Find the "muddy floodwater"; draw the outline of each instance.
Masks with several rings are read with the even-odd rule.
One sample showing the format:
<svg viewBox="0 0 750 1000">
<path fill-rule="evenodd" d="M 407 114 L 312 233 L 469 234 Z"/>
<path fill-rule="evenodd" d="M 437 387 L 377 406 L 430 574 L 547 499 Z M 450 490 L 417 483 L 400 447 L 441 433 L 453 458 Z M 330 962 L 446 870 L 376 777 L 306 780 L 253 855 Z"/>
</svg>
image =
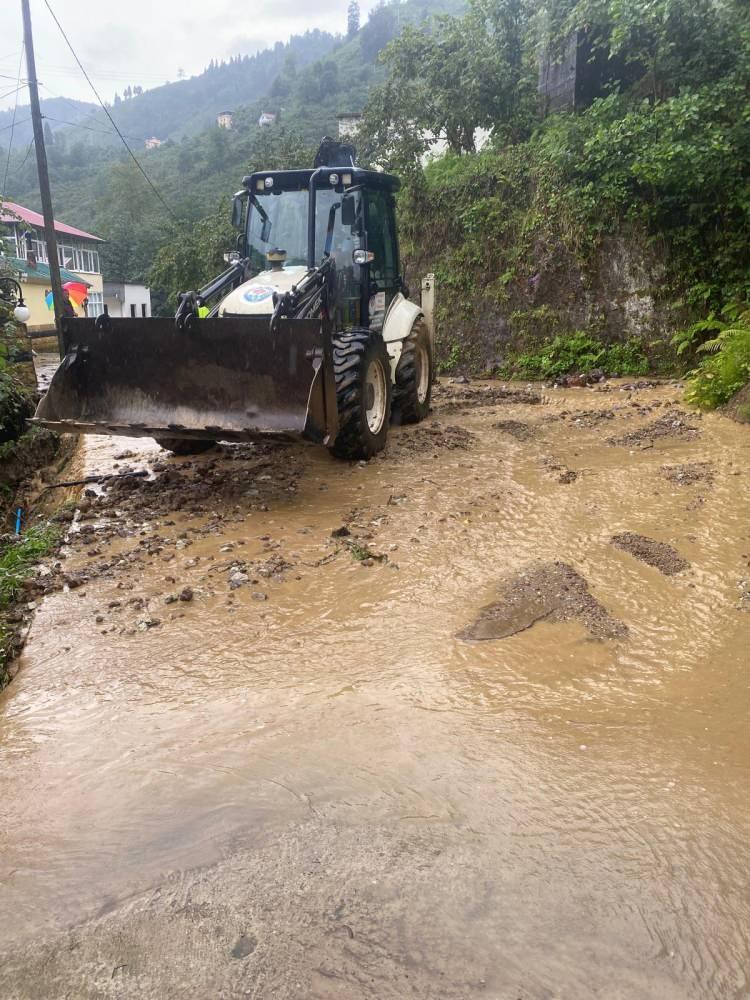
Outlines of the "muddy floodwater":
<svg viewBox="0 0 750 1000">
<path fill-rule="evenodd" d="M 221 446 L 196 458 L 174 458 L 149 441 L 90 438 L 73 460 L 70 473 L 149 471 L 80 500 L 59 567 L 52 562 L 17 678 L 0 697 L 0 997 L 10 998 L 249 998 L 605 1000 L 750 998 L 750 431 L 721 417 L 686 412 L 677 385 L 611 383 L 593 388 L 552 390 L 442 380 L 431 419 L 417 427 L 394 428 L 386 454 L 367 464 L 338 463 L 321 450 L 299 445 Z"/>
</svg>

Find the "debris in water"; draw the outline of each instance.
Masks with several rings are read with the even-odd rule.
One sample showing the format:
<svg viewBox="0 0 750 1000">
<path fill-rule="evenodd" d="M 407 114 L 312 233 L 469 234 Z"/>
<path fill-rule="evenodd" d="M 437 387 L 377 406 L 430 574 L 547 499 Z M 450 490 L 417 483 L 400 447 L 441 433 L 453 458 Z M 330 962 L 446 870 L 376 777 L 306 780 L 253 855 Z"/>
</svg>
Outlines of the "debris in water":
<svg viewBox="0 0 750 1000">
<path fill-rule="evenodd" d="M 601 639 L 624 638 L 628 633 L 627 626 L 612 617 L 590 593 L 585 579 L 569 565 L 558 561 L 537 566 L 510 579 L 501 585 L 499 600 L 482 608 L 476 620 L 457 634 L 457 638 L 472 641 L 506 638 L 529 628 L 539 621 L 561 622 L 577 618 L 595 638 Z"/>
<path fill-rule="evenodd" d="M 632 532 L 625 532 L 613 536 L 610 540 L 612 544 L 640 560 L 656 568 L 665 575 L 673 575 L 689 568 L 691 564 L 680 555 L 672 546 Z"/>
</svg>

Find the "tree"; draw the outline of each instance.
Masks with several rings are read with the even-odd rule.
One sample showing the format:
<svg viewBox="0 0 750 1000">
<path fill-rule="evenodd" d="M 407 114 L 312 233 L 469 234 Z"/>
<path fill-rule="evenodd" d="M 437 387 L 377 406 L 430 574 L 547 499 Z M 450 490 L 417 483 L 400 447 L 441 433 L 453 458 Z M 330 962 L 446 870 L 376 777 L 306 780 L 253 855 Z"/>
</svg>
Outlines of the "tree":
<svg viewBox="0 0 750 1000">
<path fill-rule="evenodd" d="M 229 206 L 223 201 L 212 214 L 191 225 L 181 224 L 169 226 L 169 238 L 157 252 L 149 276 L 149 283 L 158 290 L 165 292 L 169 308 L 175 308 L 179 291 L 199 288 L 224 269 L 223 254 L 235 246 L 236 234 L 229 221 Z"/>
<path fill-rule="evenodd" d="M 360 25 L 360 8 L 357 0 L 350 0 L 347 10 L 347 37 L 352 38 L 359 31 Z"/>
<path fill-rule="evenodd" d="M 360 50 L 363 58 L 368 62 L 374 62 L 381 51 L 395 35 L 397 30 L 397 20 L 392 8 L 382 4 L 371 11 L 367 22 L 360 32 Z"/>
<path fill-rule="evenodd" d="M 527 26 L 524 0 L 470 0 L 467 12 L 461 17 L 438 17 L 424 28 L 408 27 L 388 45 L 381 57 L 390 72 L 385 84 L 371 92 L 360 129 L 366 153 L 379 155 L 402 170 L 412 168 L 433 141 L 442 139 L 456 155 L 473 151 L 477 128 L 494 129 L 516 138 L 533 121 L 534 91 L 532 62 L 523 49 Z"/>
</svg>

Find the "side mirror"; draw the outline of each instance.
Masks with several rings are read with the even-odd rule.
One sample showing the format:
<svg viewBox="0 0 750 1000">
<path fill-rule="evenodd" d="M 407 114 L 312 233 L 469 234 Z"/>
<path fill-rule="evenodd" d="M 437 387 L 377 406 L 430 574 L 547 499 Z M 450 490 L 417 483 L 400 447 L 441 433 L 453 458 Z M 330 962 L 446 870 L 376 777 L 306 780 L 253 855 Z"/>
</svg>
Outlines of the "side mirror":
<svg viewBox="0 0 750 1000">
<path fill-rule="evenodd" d="M 238 192 L 233 199 L 231 217 L 231 224 L 233 228 L 241 230 L 243 223 L 245 192 Z"/>
<path fill-rule="evenodd" d="M 267 216 L 263 221 L 262 225 L 260 238 L 262 242 L 267 243 L 269 242 L 271 230 L 271 221 Z"/>
</svg>

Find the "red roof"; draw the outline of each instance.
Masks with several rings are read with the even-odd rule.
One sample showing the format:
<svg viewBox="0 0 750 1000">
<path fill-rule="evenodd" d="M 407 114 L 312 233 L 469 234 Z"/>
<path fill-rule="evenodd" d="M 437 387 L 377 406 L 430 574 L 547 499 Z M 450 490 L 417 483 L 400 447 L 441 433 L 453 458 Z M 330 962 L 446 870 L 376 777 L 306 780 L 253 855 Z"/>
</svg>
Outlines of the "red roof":
<svg viewBox="0 0 750 1000">
<path fill-rule="evenodd" d="M 0 222 L 7 223 L 22 221 L 34 227 L 42 229 L 44 225 L 43 215 L 10 201 L 4 201 L 0 209 Z M 55 220 L 55 231 L 88 240 L 103 241 L 102 238 Z"/>
</svg>

